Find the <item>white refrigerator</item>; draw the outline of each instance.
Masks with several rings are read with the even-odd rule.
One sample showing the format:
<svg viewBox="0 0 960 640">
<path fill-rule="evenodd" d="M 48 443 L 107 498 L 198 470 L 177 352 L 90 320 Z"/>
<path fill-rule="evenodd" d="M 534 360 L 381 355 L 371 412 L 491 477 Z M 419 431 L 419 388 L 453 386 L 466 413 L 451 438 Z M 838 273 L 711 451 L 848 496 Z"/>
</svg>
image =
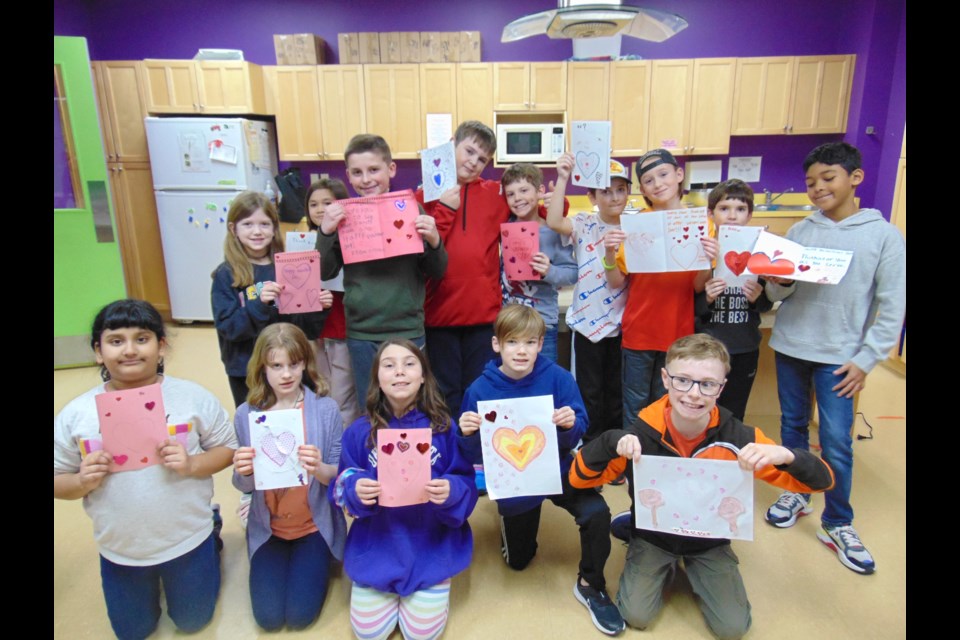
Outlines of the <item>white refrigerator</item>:
<svg viewBox="0 0 960 640">
<path fill-rule="evenodd" d="M 234 197 L 244 190 L 263 192 L 268 181 L 275 190 L 274 176 L 278 174 L 277 151 L 274 126 L 271 122 L 239 118 L 169 118 L 147 117 L 145 121 L 172 314 L 176 321 L 213 321 L 210 299 L 211 273 L 223 260 L 223 244 L 227 229 L 227 213 Z"/>
</svg>

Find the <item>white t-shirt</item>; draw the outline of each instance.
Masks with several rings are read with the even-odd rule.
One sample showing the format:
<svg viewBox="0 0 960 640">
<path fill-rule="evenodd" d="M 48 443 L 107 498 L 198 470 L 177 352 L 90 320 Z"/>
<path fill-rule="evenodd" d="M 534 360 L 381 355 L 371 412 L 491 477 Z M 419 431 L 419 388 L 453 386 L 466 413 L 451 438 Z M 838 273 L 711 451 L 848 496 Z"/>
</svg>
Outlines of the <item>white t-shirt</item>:
<svg viewBox="0 0 960 640">
<path fill-rule="evenodd" d="M 621 288 L 613 288 L 608 285 L 601 259 L 604 254 L 601 237 L 610 229 L 621 229 L 619 224 L 612 225 L 603 222 L 598 214 L 579 213 L 568 218 L 574 227 L 571 235 L 564 238 L 564 245 L 574 244 L 578 265 L 578 277 L 573 296 L 573 301 L 566 314 L 566 324 L 595 343 L 606 337 L 619 335 L 623 311 L 626 301 L 626 282 Z"/>
<path fill-rule="evenodd" d="M 151 566 L 177 558 L 199 546 L 212 532 L 212 513 L 210 503 L 213 493 L 213 478 L 186 478 L 160 464 L 141 469 L 108 474 L 100 486 L 83 498 L 84 508 L 93 521 L 95 538 L 101 554 L 111 562 L 131 566 Z M 188 454 L 194 455 L 218 446 L 237 448 L 237 438 L 227 412 L 214 395 L 196 383 L 163 376 L 161 390 L 168 424 L 193 423 L 188 436 Z M 102 384 L 71 401 L 54 419 L 54 475 L 79 472 L 81 459 L 77 438 L 100 438 L 100 430 L 94 396 L 105 391 Z"/>
</svg>

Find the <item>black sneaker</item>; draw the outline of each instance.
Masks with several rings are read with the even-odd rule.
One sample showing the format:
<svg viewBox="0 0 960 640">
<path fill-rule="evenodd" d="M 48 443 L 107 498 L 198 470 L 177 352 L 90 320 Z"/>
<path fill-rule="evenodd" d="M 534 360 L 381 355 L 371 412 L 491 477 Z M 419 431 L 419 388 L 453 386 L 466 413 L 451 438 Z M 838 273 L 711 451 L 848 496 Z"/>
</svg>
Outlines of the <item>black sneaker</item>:
<svg viewBox="0 0 960 640">
<path fill-rule="evenodd" d="M 213 514 L 213 529 L 214 541 L 218 552 L 223 550 L 223 542 L 220 536 L 223 525 L 223 521 L 220 512 L 220 505 L 217 503 L 212 503 L 211 507 Z"/>
<path fill-rule="evenodd" d="M 573 592 L 577 600 L 589 609 L 594 624 L 604 634 L 614 636 L 618 635 L 624 631 L 626 625 L 618 608 L 611 600 L 605 591 L 598 590 L 590 586 L 582 586 L 578 575 Z"/>
<path fill-rule="evenodd" d="M 610 532 L 612 536 L 626 543 L 630 542 L 633 529 L 633 521 L 631 510 L 627 510 L 617 514 L 611 519 Z"/>
</svg>

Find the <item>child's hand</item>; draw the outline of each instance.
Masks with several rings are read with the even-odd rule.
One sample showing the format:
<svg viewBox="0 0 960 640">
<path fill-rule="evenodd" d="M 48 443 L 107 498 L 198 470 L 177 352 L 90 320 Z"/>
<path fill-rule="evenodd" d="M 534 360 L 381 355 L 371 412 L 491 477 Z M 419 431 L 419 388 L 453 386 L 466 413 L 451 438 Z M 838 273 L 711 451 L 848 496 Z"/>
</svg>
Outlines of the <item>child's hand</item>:
<svg viewBox="0 0 960 640">
<path fill-rule="evenodd" d="M 782 286 L 789 286 L 793 284 L 794 280 L 780 277 L 776 276 L 764 275 L 763 278 L 767 281 Z"/>
<path fill-rule="evenodd" d="M 751 280 L 747 280 L 741 287 L 742 292 L 747 299 L 751 304 L 756 302 L 763 290 L 763 286 L 757 281 Z"/>
<path fill-rule="evenodd" d="M 836 397 L 848 398 L 852 398 L 856 392 L 861 391 L 865 386 L 866 373 L 858 367 L 852 362 L 848 362 L 832 372 L 836 376 L 845 376 L 831 389 L 838 392 Z"/>
<path fill-rule="evenodd" d="M 568 180 L 572 172 L 574 161 L 574 157 L 572 153 L 566 152 L 559 157 L 557 161 L 557 167 L 558 180 Z"/>
<path fill-rule="evenodd" d="M 440 243 L 440 237 L 436 225 L 436 221 L 432 216 L 426 215 L 418 215 L 415 221 L 415 227 L 417 231 L 421 236 L 432 248 L 436 249 Z"/>
<path fill-rule="evenodd" d="M 260 293 L 260 299 L 263 304 L 275 304 L 282 290 L 281 284 L 272 281 L 264 282 L 264 285 Z"/>
<path fill-rule="evenodd" d="M 81 462 L 78 473 L 78 479 L 84 491 L 84 495 L 98 488 L 109 471 L 109 467 L 112 457 L 108 452 L 101 450 L 88 454 Z"/>
<path fill-rule="evenodd" d="M 712 304 L 723 292 L 726 288 L 726 284 L 724 280 L 720 278 L 712 278 L 706 282 L 704 290 L 706 295 L 707 304 Z"/>
<path fill-rule="evenodd" d="M 621 244 L 626 240 L 627 234 L 623 231 L 619 229 L 610 229 L 603 235 L 603 245 L 608 255 L 615 255 L 616 252 Z"/>
<path fill-rule="evenodd" d="M 158 451 L 165 467 L 176 472 L 182 476 L 186 476 L 190 475 L 190 457 L 181 442 L 175 438 L 170 437 L 158 446 Z"/>
<path fill-rule="evenodd" d="M 255 456 L 255 449 L 252 447 L 241 447 L 235 450 L 233 458 L 234 471 L 239 475 L 248 476 L 253 473 L 253 459 Z"/>
<path fill-rule="evenodd" d="M 478 413 L 467 411 L 459 418 L 459 426 L 464 436 L 469 436 L 475 433 L 479 430 L 481 423 L 481 417 Z"/>
<path fill-rule="evenodd" d="M 530 263 L 532 269 L 543 277 L 546 275 L 550 267 L 550 261 L 548 256 L 543 253 L 539 252 L 534 254 Z"/>
<path fill-rule="evenodd" d="M 439 199 L 441 203 L 454 210 L 460 209 L 460 185 L 458 184 L 444 192 Z"/>
<path fill-rule="evenodd" d="M 739 465 L 743 470 L 756 471 L 769 465 L 782 465 L 791 464 L 795 458 L 794 454 L 788 449 L 778 445 L 754 443 L 750 443 L 741 449 L 738 458 Z"/>
<path fill-rule="evenodd" d="M 425 486 L 429 501 L 434 504 L 439 505 L 444 504 L 449 497 L 450 493 L 450 483 L 448 479 L 437 478 L 429 481 Z"/>
<path fill-rule="evenodd" d="M 322 290 L 318 298 L 322 308 L 327 309 L 331 307 L 333 303 L 334 297 L 332 291 L 328 290 Z"/>
<path fill-rule="evenodd" d="M 718 239 L 707 236 L 699 238 L 703 247 L 705 255 L 709 260 L 713 261 L 717 259 L 718 251 Z"/>
<path fill-rule="evenodd" d="M 321 222 L 320 229 L 326 235 L 332 235 L 337 229 L 340 224 L 346 217 L 346 211 L 342 204 L 334 202 L 326 206 L 324 216 Z"/>
<path fill-rule="evenodd" d="M 641 446 L 638 437 L 632 434 L 624 435 L 618 442 L 616 449 L 617 454 L 627 458 L 632 459 L 634 463 L 639 463 L 641 456 Z"/>
<path fill-rule="evenodd" d="M 565 406 L 554 410 L 552 418 L 552 422 L 559 427 L 565 430 L 567 430 L 573 427 L 575 423 L 576 415 L 572 408 Z"/>
<path fill-rule="evenodd" d="M 320 450 L 314 445 L 309 444 L 299 445 L 298 452 L 298 457 L 300 462 L 304 469 L 311 475 L 315 475 L 318 468 L 322 460 L 322 455 Z"/>
<path fill-rule="evenodd" d="M 377 499 L 381 493 L 381 488 L 380 483 L 374 480 L 366 478 L 361 478 L 356 482 L 355 489 L 357 497 L 365 506 L 372 506 L 377 503 Z"/>
</svg>

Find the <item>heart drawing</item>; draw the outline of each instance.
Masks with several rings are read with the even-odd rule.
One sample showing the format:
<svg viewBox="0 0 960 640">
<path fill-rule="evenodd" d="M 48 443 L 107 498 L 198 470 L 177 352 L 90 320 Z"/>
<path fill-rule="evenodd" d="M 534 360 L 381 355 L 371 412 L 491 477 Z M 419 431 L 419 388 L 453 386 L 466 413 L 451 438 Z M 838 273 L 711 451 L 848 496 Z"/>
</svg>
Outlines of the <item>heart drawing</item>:
<svg viewBox="0 0 960 640">
<path fill-rule="evenodd" d="M 582 152 L 577 152 L 575 159 L 576 164 L 582 173 L 589 176 L 599 165 L 600 162 L 600 158 L 598 154 L 593 152 L 586 153 Z"/>
<path fill-rule="evenodd" d="M 740 276 L 746 267 L 751 255 L 749 251 L 744 251 L 739 253 L 732 251 L 728 251 L 724 256 L 724 262 L 731 272 L 735 275 Z"/>
<path fill-rule="evenodd" d="M 265 435 L 260 442 L 261 449 L 268 458 L 279 467 L 283 465 L 294 450 L 296 443 L 296 438 L 290 431 L 284 431 L 277 436 L 270 434 Z"/>
<path fill-rule="evenodd" d="M 766 254 L 761 252 L 753 254 L 748 260 L 747 267 L 753 274 L 760 275 L 786 276 L 793 274 L 795 270 L 795 266 L 793 262 L 783 258 L 771 261 Z"/>
<path fill-rule="evenodd" d="M 702 251 L 700 243 L 696 241 L 680 245 L 671 247 L 670 252 L 672 258 L 681 267 L 686 270 L 696 263 Z"/>
<path fill-rule="evenodd" d="M 308 289 L 306 293 L 307 302 L 311 307 L 316 306 L 319 298 L 319 289 Z"/>
<path fill-rule="evenodd" d="M 517 432 L 509 428 L 501 427 L 494 431 L 492 438 L 492 444 L 495 451 L 512 466 L 521 472 L 535 459 L 542 453 L 546 445 L 546 438 L 538 426 L 529 425 Z"/>
<path fill-rule="evenodd" d="M 298 289 L 303 287 L 308 280 L 312 269 L 308 263 L 301 263 L 295 266 L 291 264 L 284 265 L 282 271 L 287 282 Z"/>
<path fill-rule="evenodd" d="M 437 187 L 441 187 L 443 177 L 441 173 L 435 173 L 433 177 L 435 183 Z"/>
<path fill-rule="evenodd" d="M 489 422 L 493 423 L 496 421 L 497 413 L 495 410 L 493 410 L 483 415 L 485 416 L 483 418 Z"/>
</svg>

